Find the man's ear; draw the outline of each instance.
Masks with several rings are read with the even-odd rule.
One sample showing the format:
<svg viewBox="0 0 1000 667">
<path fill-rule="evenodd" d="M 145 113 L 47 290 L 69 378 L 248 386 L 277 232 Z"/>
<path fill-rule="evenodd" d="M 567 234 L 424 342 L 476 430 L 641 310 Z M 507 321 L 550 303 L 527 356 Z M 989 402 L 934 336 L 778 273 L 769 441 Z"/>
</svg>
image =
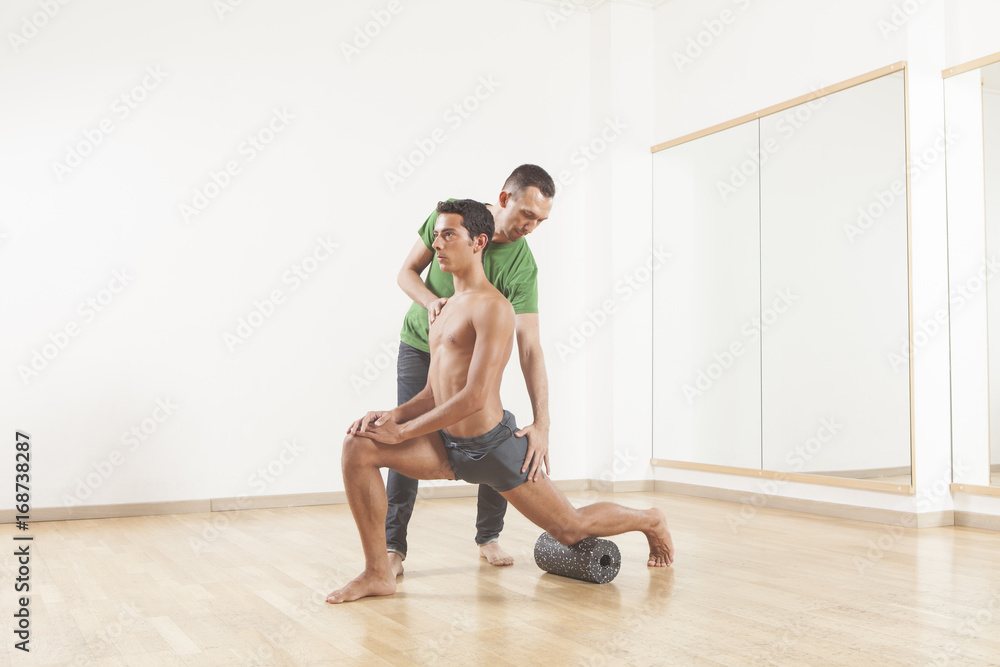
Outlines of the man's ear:
<svg viewBox="0 0 1000 667">
<path fill-rule="evenodd" d="M 474 248 L 474 252 L 482 252 L 485 248 L 489 240 L 488 235 L 484 233 L 477 235 L 476 242 Z"/>
<path fill-rule="evenodd" d="M 498 202 L 501 207 L 505 208 L 510 200 L 511 196 L 509 192 L 502 190 L 498 198 Z"/>
</svg>

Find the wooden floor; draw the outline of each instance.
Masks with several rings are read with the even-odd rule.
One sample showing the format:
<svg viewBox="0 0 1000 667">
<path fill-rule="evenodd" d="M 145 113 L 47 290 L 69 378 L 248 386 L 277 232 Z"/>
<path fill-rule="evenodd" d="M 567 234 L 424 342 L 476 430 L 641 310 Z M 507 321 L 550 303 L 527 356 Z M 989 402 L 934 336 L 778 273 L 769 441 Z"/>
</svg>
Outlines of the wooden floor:
<svg viewBox="0 0 1000 667">
<path fill-rule="evenodd" d="M 673 569 L 647 570 L 645 540 L 638 534 L 615 537 L 624 557 L 618 579 L 607 585 L 588 584 L 543 573 L 534 565 L 530 550 L 539 532 L 511 508 L 502 542 L 518 560 L 512 568 L 494 568 L 479 559 L 473 541 L 474 498 L 419 500 L 411 526 L 410 555 L 396 596 L 337 606 L 323 604 L 325 595 L 361 571 L 362 559 L 355 527 L 346 505 L 31 524 L 31 657 L 13 649 L 13 549 L 4 548 L 0 611 L 5 620 L 0 663 L 45 665 L 409 665 L 950 665 L 1000 665 L 1000 533 L 957 527 L 912 530 L 664 494 L 595 494 L 569 494 L 577 504 L 608 498 L 633 507 L 659 506 L 667 512 L 678 551 Z"/>
</svg>

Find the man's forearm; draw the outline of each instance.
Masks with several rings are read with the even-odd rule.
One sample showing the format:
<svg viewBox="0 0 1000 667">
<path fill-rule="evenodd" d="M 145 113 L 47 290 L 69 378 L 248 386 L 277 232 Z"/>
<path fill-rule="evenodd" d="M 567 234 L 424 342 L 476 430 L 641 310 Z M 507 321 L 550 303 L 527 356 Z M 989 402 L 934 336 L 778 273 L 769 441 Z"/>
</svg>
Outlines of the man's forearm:
<svg viewBox="0 0 1000 667">
<path fill-rule="evenodd" d="M 482 402 L 470 391 L 463 389 L 449 400 L 418 416 L 412 418 L 401 424 L 402 433 L 406 439 L 412 438 L 439 430 L 461 421 L 482 409 Z"/>
<path fill-rule="evenodd" d="M 434 401 L 433 396 L 425 396 L 421 393 L 405 403 L 394 409 L 396 424 L 402 424 L 428 412 L 434 408 Z"/>
<path fill-rule="evenodd" d="M 549 416 L 547 375 L 542 352 L 540 347 L 521 354 L 519 360 L 533 411 L 533 420 L 536 425 L 549 426 L 550 422 Z"/>
<path fill-rule="evenodd" d="M 415 302 L 423 306 L 429 302 L 438 298 L 433 292 L 428 289 L 421 278 L 419 273 L 411 269 L 404 269 L 397 275 L 397 282 L 401 289 Z"/>
</svg>

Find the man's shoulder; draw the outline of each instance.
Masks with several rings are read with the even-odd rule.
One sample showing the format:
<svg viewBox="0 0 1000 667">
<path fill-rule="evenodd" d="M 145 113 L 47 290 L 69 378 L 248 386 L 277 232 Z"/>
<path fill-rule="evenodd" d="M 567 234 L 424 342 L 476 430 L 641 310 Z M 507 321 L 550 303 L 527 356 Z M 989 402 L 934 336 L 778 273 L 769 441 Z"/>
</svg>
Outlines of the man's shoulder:
<svg viewBox="0 0 1000 667">
<path fill-rule="evenodd" d="M 503 317 L 509 313 L 512 318 L 514 312 L 512 304 L 501 292 L 491 285 L 492 289 L 482 290 L 470 295 L 470 307 L 477 315 L 488 316 L 492 318 L 498 318 Z"/>
</svg>

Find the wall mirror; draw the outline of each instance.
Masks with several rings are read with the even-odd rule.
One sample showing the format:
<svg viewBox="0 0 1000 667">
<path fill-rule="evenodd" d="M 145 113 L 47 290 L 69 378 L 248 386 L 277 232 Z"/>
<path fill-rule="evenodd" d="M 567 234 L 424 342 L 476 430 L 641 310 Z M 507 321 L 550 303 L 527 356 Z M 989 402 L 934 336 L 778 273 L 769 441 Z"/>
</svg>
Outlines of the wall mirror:
<svg viewBox="0 0 1000 667">
<path fill-rule="evenodd" d="M 993 279 L 1000 270 L 1000 53 L 944 71 L 944 80 L 947 163 L 949 261 L 949 310 L 952 342 L 953 464 L 954 483 L 986 489 L 1000 487 L 1000 291 Z"/>
<path fill-rule="evenodd" d="M 911 364 L 906 351 L 911 340 L 910 307 L 905 63 L 900 63 L 680 139 L 653 147 L 653 245 L 669 251 L 675 260 L 654 276 L 653 312 L 653 463 L 659 465 L 769 476 L 903 493 L 912 492 Z"/>
</svg>

